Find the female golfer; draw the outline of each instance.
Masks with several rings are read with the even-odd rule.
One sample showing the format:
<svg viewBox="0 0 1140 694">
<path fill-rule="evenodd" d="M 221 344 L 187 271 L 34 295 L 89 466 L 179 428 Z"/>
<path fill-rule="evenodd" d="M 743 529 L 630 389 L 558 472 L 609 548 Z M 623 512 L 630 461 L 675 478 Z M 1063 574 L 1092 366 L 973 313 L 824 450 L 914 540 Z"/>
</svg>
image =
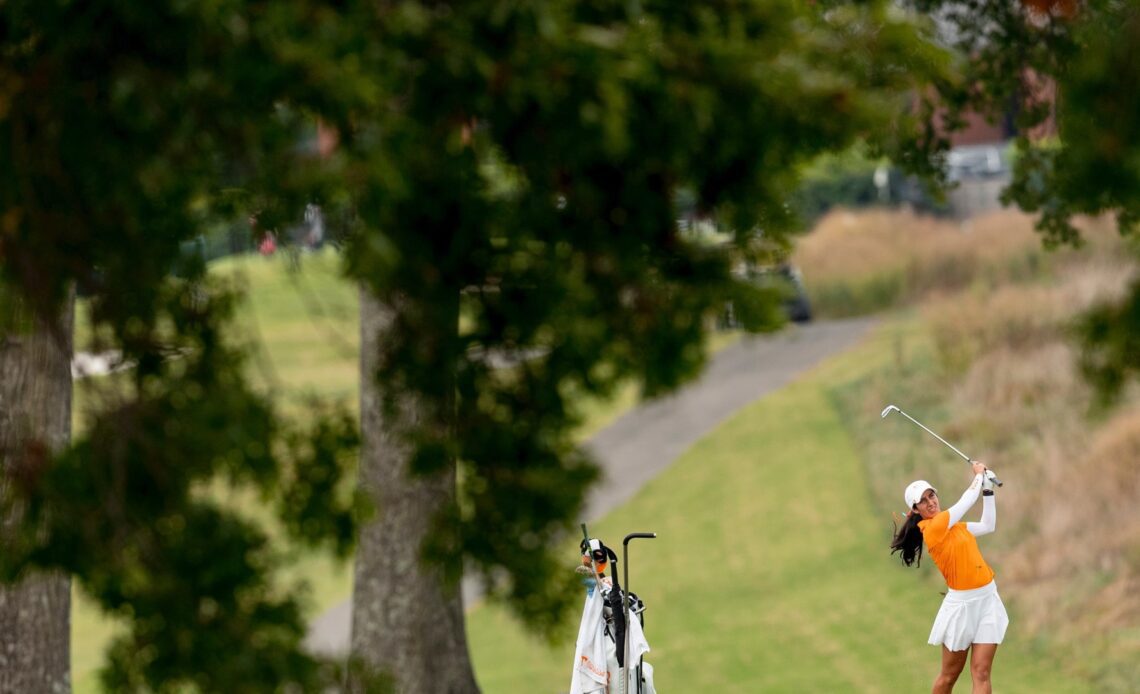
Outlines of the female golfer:
<svg viewBox="0 0 1140 694">
<path fill-rule="evenodd" d="M 910 511 L 891 544 L 892 553 L 900 552 L 903 563 L 908 566 L 920 564 L 923 542 L 946 581 L 948 590 L 928 638 L 929 644 L 942 646 L 941 671 L 933 684 L 932 693 L 950 693 L 965 664 L 968 652 L 972 650 L 971 673 L 974 694 L 989 694 L 991 690 L 991 667 L 998 645 L 1002 642 L 1008 623 L 1008 616 L 996 588 L 993 571 L 984 560 L 975 538 L 994 531 L 996 524 L 996 506 L 992 482 L 983 463 L 972 461 L 975 478 L 960 499 L 948 509 L 942 511 L 936 490 L 925 480 L 914 481 L 905 488 L 904 499 Z M 961 522 L 965 514 L 977 501 L 980 492 L 983 497 L 983 510 L 980 522 Z"/>
</svg>

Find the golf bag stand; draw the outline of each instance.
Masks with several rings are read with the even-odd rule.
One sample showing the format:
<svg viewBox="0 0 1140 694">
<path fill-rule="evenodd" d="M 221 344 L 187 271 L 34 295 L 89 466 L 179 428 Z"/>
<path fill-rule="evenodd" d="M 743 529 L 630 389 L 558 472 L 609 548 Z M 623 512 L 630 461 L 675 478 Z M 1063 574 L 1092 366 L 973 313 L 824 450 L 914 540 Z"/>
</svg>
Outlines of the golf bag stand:
<svg viewBox="0 0 1140 694">
<path fill-rule="evenodd" d="M 625 613 L 625 624 L 627 625 L 625 637 L 619 647 L 623 649 L 625 655 L 624 660 L 628 669 L 629 657 L 629 617 L 632 606 L 634 615 L 639 619 L 640 625 L 644 629 L 644 604 L 635 594 L 630 591 L 629 580 L 628 546 L 631 540 L 640 538 L 653 539 L 657 537 L 656 533 L 629 533 L 623 540 L 623 549 L 624 579 L 626 596 L 623 602 Z M 637 665 L 635 670 L 636 694 L 644 694 L 645 681 L 643 672 L 644 668 L 643 656 L 639 655 Z M 629 677 L 623 677 L 623 689 L 625 689 Z M 632 694 L 627 691 L 622 694 Z"/>
</svg>

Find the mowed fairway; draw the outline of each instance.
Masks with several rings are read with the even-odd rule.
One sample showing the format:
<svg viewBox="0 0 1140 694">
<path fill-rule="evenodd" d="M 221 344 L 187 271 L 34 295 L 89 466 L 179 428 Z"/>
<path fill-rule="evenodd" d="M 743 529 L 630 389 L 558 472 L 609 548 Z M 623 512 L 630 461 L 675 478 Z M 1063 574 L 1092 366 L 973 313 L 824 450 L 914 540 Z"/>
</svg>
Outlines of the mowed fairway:
<svg viewBox="0 0 1140 694">
<path fill-rule="evenodd" d="M 256 345 L 258 350 L 253 368 L 253 378 L 262 380 L 279 395 L 294 397 L 307 394 L 341 400 L 353 407 L 357 405 L 359 373 L 359 313 L 357 287 L 339 276 L 340 255 L 330 248 L 318 252 L 301 254 L 293 270 L 287 255 L 281 253 L 269 258 L 252 255 L 230 257 L 212 264 L 211 273 L 237 280 L 247 289 L 246 300 L 241 306 L 237 318 L 236 335 Z"/>
<path fill-rule="evenodd" d="M 891 518 L 873 508 L 862 464 L 828 396 L 832 388 L 857 378 L 890 354 L 890 330 L 882 329 L 854 351 L 826 363 L 788 387 L 745 408 L 694 447 L 628 503 L 589 529 L 620 551 L 621 537 L 632 531 L 655 531 L 660 538 L 630 544 L 630 587 L 647 602 L 646 627 L 658 691 L 733 692 L 914 692 L 928 690 L 939 663 L 939 649 L 924 643 L 944 587 L 929 561 L 920 570 L 904 569 L 888 552 Z M 565 640 L 551 648 L 524 631 L 495 606 L 480 606 L 469 614 L 468 631 L 480 686 L 486 693 L 567 692 L 577 620 L 567 626 Z M 1084 692 L 1088 686 L 1066 676 L 1054 660 L 1018 631 L 1018 612 L 1010 606 L 1012 625 L 994 664 L 994 690 L 1002 692 Z M 576 547 L 565 548 L 567 572 L 576 565 Z M 964 673 L 955 691 L 970 692 L 969 672 Z M 989 556 L 998 571 L 1000 587 L 1000 556 Z"/>
</svg>

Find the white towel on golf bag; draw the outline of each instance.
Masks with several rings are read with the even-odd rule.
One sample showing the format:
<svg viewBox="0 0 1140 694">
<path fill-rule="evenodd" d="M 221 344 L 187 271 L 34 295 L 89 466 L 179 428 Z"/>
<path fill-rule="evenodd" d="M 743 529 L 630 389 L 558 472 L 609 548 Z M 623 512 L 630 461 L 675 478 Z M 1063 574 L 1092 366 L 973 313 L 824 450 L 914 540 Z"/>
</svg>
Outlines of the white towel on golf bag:
<svg viewBox="0 0 1140 694">
<path fill-rule="evenodd" d="M 635 676 L 637 663 L 644 654 L 651 650 L 645 637 L 640 620 L 632 611 L 629 615 L 629 624 L 626 632 L 629 642 L 629 663 L 631 667 L 626 692 L 634 694 L 638 691 Z M 611 680 L 614 684 L 611 688 L 611 694 L 621 694 L 620 685 L 620 671 L 617 667 L 616 646 L 611 640 L 605 639 L 610 649 L 614 654 L 609 661 L 611 665 Z M 640 694 L 655 694 L 655 689 L 653 685 L 652 666 L 648 663 L 642 663 L 644 683 Z"/>
<path fill-rule="evenodd" d="M 612 652 L 612 643 L 605 637 L 604 628 L 602 591 L 597 586 L 589 589 L 586 597 L 577 640 L 570 694 L 588 694 L 594 692 L 604 692 L 610 677 L 608 670 L 606 646 L 610 644 Z"/>
<path fill-rule="evenodd" d="M 620 684 L 621 674 L 617 662 L 615 642 L 605 635 L 604 610 L 604 600 L 601 589 L 591 588 L 586 597 L 576 645 L 575 659 L 570 690 L 570 694 L 605 693 L 608 683 Z M 627 632 L 630 650 L 630 662 L 635 663 L 650 649 L 637 616 L 631 613 Z M 645 680 L 648 687 L 643 686 L 643 694 L 656 694 L 652 682 L 652 667 L 644 663 Z M 631 671 L 628 692 L 636 692 L 636 682 Z"/>
<path fill-rule="evenodd" d="M 629 615 L 629 621 L 626 632 L 629 643 L 629 655 L 630 663 L 636 664 L 642 656 L 650 651 L 650 646 L 645 638 L 640 619 L 632 611 Z"/>
<path fill-rule="evenodd" d="M 651 663 L 645 662 L 642 665 L 642 677 L 644 683 L 641 690 L 641 694 L 656 694 L 653 678 L 653 669 Z M 630 691 L 633 694 L 637 692 L 636 683 L 632 683 Z"/>
</svg>

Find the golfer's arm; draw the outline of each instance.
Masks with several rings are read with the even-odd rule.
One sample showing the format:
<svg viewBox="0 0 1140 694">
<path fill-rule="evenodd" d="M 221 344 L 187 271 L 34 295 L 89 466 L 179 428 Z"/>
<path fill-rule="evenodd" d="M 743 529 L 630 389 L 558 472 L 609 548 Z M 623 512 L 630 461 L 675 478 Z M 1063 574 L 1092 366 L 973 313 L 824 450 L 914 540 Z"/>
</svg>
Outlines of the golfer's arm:
<svg viewBox="0 0 1140 694">
<path fill-rule="evenodd" d="M 987 496 L 983 496 L 983 510 L 980 522 L 971 522 L 967 523 L 967 529 L 976 537 L 994 532 L 996 528 L 996 503 L 994 494 Z"/>
<path fill-rule="evenodd" d="M 983 476 L 978 474 L 959 500 L 952 506 L 948 509 L 949 515 L 948 527 L 953 527 L 956 523 L 960 522 L 967 512 L 976 502 L 980 494 Z"/>
</svg>

